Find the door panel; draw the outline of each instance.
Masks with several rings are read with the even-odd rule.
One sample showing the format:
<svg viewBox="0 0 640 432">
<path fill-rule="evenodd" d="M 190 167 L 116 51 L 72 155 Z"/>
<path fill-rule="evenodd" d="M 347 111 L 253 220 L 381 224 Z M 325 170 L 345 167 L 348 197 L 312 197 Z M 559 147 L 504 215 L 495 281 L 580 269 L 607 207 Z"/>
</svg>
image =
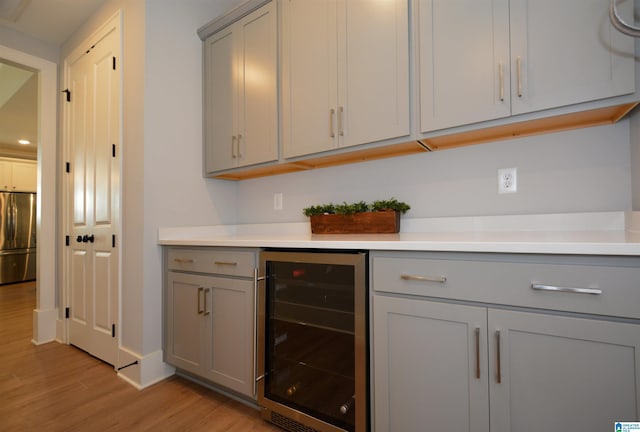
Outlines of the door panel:
<svg viewBox="0 0 640 432">
<path fill-rule="evenodd" d="M 638 421 L 640 413 L 640 329 L 639 325 L 579 318 L 490 309 L 488 317 L 490 350 L 491 378 L 490 382 L 491 430 L 497 432 L 507 431 L 582 430 L 598 431 L 611 429 L 614 421 Z M 500 349 L 498 350 L 496 330 L 500 332 Z M 498 364 L 500 368 L 500 382 L 496 379 Z"/>
<path fill-rule="evenodd" d="M 336 1 L 289 0 L 282 3 L 283 23 L 283 62 L 282 75 L 283 97 L 282 101 L 284 157 L 288 158 L 332 149 L 336 147 L 337 140 L 337 58 Z"/>
<path fill-rule="evenodd" d="M 340 146 L 349 146 L 409 135 L 409 16 L 407 0 L 380 1 L 362 0 L 347 0 L 340 3 L 339 21 L 337 30 L 339 45 L 338 111 L 344 110 L 340 121 L 343 131 Z"/>
<path fill-rule="evenodd" d="M 395 298 L 375 295 L 373 300 L 374 368 L 374 380 L 375 396 L 374 407 L 375 427 L 377 432 L 414 431 L 437 431 L 444 430 L 478 432 L 488 432 L 489 410 L 487 390 L 486 312 L 484 308 Z"/>
<path fill-rule="evenodd" d="M 635 87 L 634 70 L 634 40 L 613 29 L 608 16 L 610 0 L 567 0 L 560 2 L 556 0 L 512 0 L 510 4 L 511 22 L 511 43 L 512 81 L 514 88 L 521 87 L 523 95 L 514 94 L 512 98 L 512 114 L 517 114 L 604 98 L 633 92 Z M 627 22 L 633 22 L 633 1 L 621 1 L 618 7 L 621 14 Z M 518 75 L 516 60 L 521 59 L 521 85 L 517 87 Z"/>
<path fill-rule="evenodd" d="M 69 187 L 69 202 L 72 207 L 68 210 L 72 217 L 69 276 L 71 324 L 69 328 L 69 342 L 106 362 L 115 365 L 118 345 L 116 326 L 118 319 L 119 243 L 115 241 L 119 228 L 119 183 L 120 161 L 118 157 L 120 138 L 120 71 L 115 67 L 119 54 L 120 26 L 114 23 L 103 37 L 69 66 L 68 71 L 71 93 L 69 112 L 68 150 L 70 154 L 72 183 Z"/>
<path fill-rule="evenodd" d="M 206 69 L 208 75 L 205 80 L 207 87 L 205 94 L 206 113 L 210 113 L 206 121 L 206 132 L 207 149 L 205 166 L 208 172 L 221 170 L 233 167 L 236 163 L 235 146 L 235 126 L 234 121 L 236 109 L 235 103 L 238 74 L 238 67 L 235 61 L 233 34 L 230 28 L 217 34 L 206 40 L 205 45 L 207 52 L 206 58 L 208 62 Z"/>
</svg>

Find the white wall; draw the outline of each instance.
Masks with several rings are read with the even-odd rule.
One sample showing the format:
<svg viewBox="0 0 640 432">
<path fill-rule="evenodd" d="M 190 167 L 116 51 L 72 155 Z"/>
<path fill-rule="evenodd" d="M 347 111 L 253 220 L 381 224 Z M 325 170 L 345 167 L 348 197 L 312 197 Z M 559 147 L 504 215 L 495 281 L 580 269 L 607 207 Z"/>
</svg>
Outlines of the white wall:
<svg viewBox="0 0 640 432">
<path fill-rule="evenodd" d="M 632 115 L 630 120 L 631 128 L 631 134 L 630 138 L 631 144 L 630 153 L 631 168 L 632 166 L 631 175 L 632 199 L 632 210 L 636 211 L 640 211 L 640 112 L 637 108 Z"/>
<path fill-rule="evenodd" d="M 161 249 L 157 244 L 157 230 L 162 226 L 233 224 L 236 214 L 236 184 L 229 182 L 209 182 L 202 177 L 202 42 L 195 33 L 198 28 L 229 9 L 237 1 L 193 0 L 176 2 L 172 0 L 147 1 L 145 67 L 145 88 L 144 225 L 144 307 L 145 325 L 144 352 L 150 352 L 161 348 Z"/>
<path fill-rule="evenodd" d="M 382 199 L 394 196 L 409 203 L 413 208 L 406 216 L 408 218 L 606 211 L 630 210 L 629 120 L 624 120 L 618 124 L 523 138 L 435 152 L 244 181 L 238 184 L 238 222 L 245 223 L 288 221 L 305 221 L 301 208 L 318 203 Z M 518 193 L 498 195 L 497 190 L 497 169 L 513 167 L 518 169 Z M 273 195 L 276 191 L 284 194 L 284 208 L 280 211 L 273 210 Z"/>
<path fill-rule="evenodd" d="M 0 44 L 33 56 L 47 60 L 58 64 L 60 51 L 59 47 L 51 45 L 27 35 L 16 31 L 0 24 Z"/>
<path fill-rule="evenodd" d="M 625 210 L 631 207 L 629 121 L 613 125 L 488 144 L 452 150 L 238 182 L 204 179 L 201 175 L 202 114 L 201 43 L 196 34 L 197 28 L 239 4 L 241 0 L 111 0 L 62 48 L 65 54 L 120 7 L 124 12 L 124 130 L 122 280 L 122 345 L 142 357 L 161 349 L 161 248 L 156 245 L 157 227 L 281 221 L 302 221 L 301 208 L 318 202 L 384 198 L 392 196 L 409 202 L 413 208 L 407 217 L 416 217 Z M 514 195 L 497 195 L 496 169 L 518 167 L 519 193 Z M 272 211 L 273 192 L 284 192 L 284 211 Z"/>
<path fill-rule="evenodd" d="M 201 176 L 202 128 L 201 42 L 196 33 L 197 28 L 224 12 L 238 1 L 192 0 L 177 2 L 170 0 L 112 0 L 105 3 L 62 48 L 62 59 L 118 9 L 123 12 L 123 134 L 122 255 L 122 301 L 121 347 L 136 357 L 162 358 L 156 354 L 161 350 L 162 307 L 161 249 L 157 244 L 157 231 L 159 226 L 228 224 L 235 220 L 236 184 L 227 182 L 208 182 Z M 147 385 L 143 371 L 142 376 L 129 377 L 140 385 Z"/>
<path fill-rule="evenodd" d="M 142 228 L 144 221 L 143 195 L 144 189 L 142 174 L 144 159 L 144 57 L 145 43 L 144 0 L 109 0 L 61 47 L 61 63 L 78 46 L 115 14 L 118 10 L 122 10 L 123 28 L 123 58 L 120 63 L 123 68 L 123 102 L 122 176 L 122 236 L 121 247 L 122 277 L 120 339 L 121 346 L 135 353 L 143 354 L 144 331 L 142 310 L 144 301 L 142 268 L 143 264 L 143 243 Z"/>
</svg>

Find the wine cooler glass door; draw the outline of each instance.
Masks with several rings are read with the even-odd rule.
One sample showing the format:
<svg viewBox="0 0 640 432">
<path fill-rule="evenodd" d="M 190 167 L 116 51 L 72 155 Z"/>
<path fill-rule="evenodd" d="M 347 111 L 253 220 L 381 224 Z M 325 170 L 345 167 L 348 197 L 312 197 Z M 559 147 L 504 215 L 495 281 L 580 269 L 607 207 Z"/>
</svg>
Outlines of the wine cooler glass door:
<svg viewBox="0 0 640 432">
<path fill-rule="evenodd" d="M 265 261 L 266 281 L 264 293 L 264 360 L 265 366 L 264 387 L 264 398 L 325 423 L 335 426 L 336 430 L 355 431 L 358 403 L 365 404 L 366 390 L 360 396 L 358 391 L 366 380 L 366 357 L 359 359 L 357 353 L 363 350 L 364 335 L 358 333 L 364 331 L 363 314 L 366 297 L 364 290 L 365 278 L 363 254 L 338 254 L 294 253 L 295 258 L 277 257 Z"/>
</svg>

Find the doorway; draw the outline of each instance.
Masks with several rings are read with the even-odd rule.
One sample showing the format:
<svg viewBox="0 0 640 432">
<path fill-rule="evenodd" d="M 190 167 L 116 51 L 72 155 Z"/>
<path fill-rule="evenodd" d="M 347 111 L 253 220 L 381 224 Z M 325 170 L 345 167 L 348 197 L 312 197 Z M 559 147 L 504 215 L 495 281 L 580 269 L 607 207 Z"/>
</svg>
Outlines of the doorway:
<svg viewBox="0 0 640 432">
<path fill-rule="evenodd" d="M 112 365 L 116 365 L 119 336 L 120 239 L 121 105 L 121 59 L 120 51 L 121 35 L 120 14 L 118 13 L 88 39 L 77 47 L 64 61 L 64 77 L 66 98 L 63 114 L 63 156 L 66 167 L 63 186 L 63 208 L 66 243 L 63 268 L 64 304 L 67 318 L 69 343 Z"/>
<path fill-rule="evenodd" d="M 21 65 L 37 73 L 38 91 L 37 178 L 36 182 L 37 198 L 36 235 L 38 239 L 36 277 L 36 304 L 33 313 L 33 344 L 41 344 L 55 340 L 61 328 L 56 301 L 57 276 L 56 271 L 56 257 L 60 248 L 56 243 L 56 236 L 57 132 L 57 65 L 50 61 L 4 46 L 0 44 L 0 59 L 17 65 Z"/>
</svg>

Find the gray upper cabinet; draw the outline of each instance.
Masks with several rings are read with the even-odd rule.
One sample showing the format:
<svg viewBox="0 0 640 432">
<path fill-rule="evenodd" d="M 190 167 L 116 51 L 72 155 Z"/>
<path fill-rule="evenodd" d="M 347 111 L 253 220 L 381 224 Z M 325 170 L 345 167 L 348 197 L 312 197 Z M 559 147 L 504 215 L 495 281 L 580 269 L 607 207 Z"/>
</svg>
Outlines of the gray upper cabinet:
<svg viewBox="0 0 640 432">
<path fill-rule="evenodd" d="M 407 0 L 371 1 L 357 0 L 319 1 L 299 0 L 282 0 L 282 81 L 283 151 L 285 159 L 409 135 L 409 20 Z"/>
<path fill-rule="evenodd" d="M 634 39 L 614 30 L 608 20 L 609 0 L 419 0 L 418 43 L 419 47 L 420 131 L 425 132 L 618 96 L 633 93 L 635 89 Z M 619 6 L 621 14 L 632 22 L 632 2 L 622 2 Z"/>
<path fill-rule="evenodd" d="M 204 44 L 204 84 L 205 88 L 204 109 L 204 139 L 205 175 L 229 169 L 278 160 L 277 53 L 277 4 L 274 0 L 206 38 Z"/>
</svg>

